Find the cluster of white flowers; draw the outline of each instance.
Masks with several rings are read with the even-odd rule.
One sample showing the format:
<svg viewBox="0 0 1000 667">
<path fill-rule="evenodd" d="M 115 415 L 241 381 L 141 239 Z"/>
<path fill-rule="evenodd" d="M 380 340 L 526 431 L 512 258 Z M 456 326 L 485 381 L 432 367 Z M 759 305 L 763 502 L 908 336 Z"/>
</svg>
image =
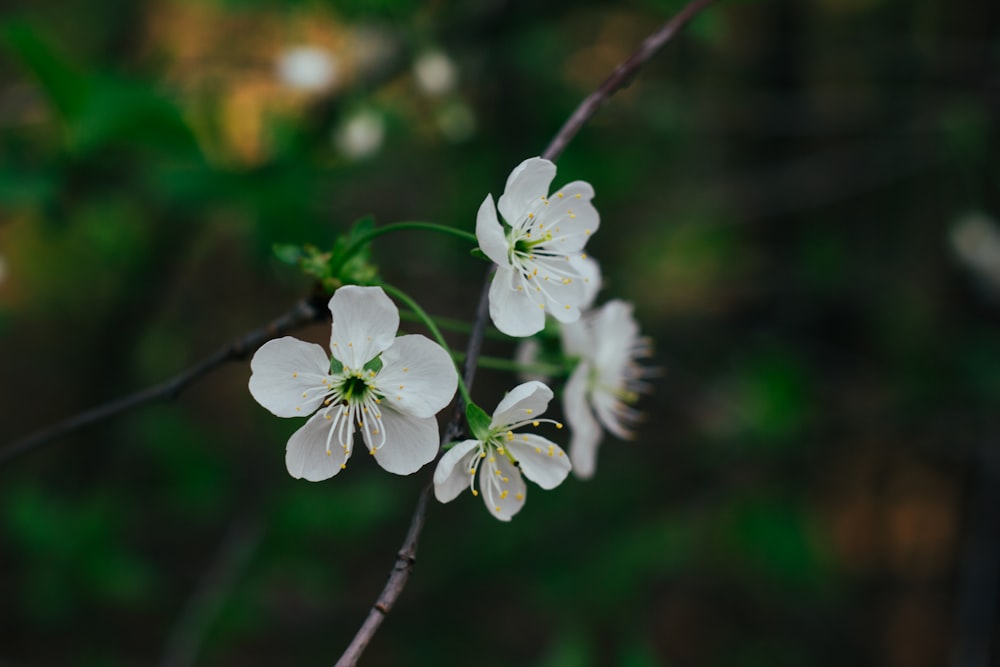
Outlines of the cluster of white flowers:
<svg viewBox="0 0 1000 667">
<path fill-rule="evenodd" d="M 645 386 L 645 372 L 636 361 L 650 353 L 650 341 L 641 337 L 630 304 L 615 299 L 598 308 L 592 307 L 601 283 L 600 266 L 583 252 L 587 240 L 598 229 L 599 216 L 591 201 L 595 193 L 589 184 L 579 180 L 549 194 L 556 166 L 543 158 L 530 158 L 514 168 L 496 207 L 490 194 L 479 208 L 475 231 L 481 250 L 498 266 L 489 291 L 491 321 L 502 333 L 525 338 L 543 330 L 547 313 L 558 322 L 564 358 L 574 364 L 563 392 L 563 409 L 571 431 L 569 455 L 549 439 L 517 429 L 549 423 L 561 429 L 562 423 L 540 417 L 555 394 L 545 383 L 533 379 L 510 390 L 490 417 L 473 404 L 467 411 L 472 439 L 446 444 L 434 475 L 435 496 L 442 502 L 452 501 L 466 488 L 483 499 L 492 516 L 508 522 L 520 509 L 527 493 L 523 476 L 547 490 L 556 487 L 573 471 L 582 479 L 594 474 L 597 448 L 605 430 L 622 439 L 630 438 L 639 414 L 631 405 Z M 459 380 L 448 351 L 421 335 L 398 335 L 399 311 L 380 287 L 344 286 L 328 302 L 333 320 L 329 356 L 321 346 L 286 337 L 273 340 L 260 347 L 251 363 L 250 393 L 263 406 L 279 417 L 313 416 L 289 438 L 285 460 L 291 476 L 317 482 L 331 477 L 346 467 L 358 434 L 376 462 L 391 473 L 412 474 L 437 457 L 440 448 L 436 414 L 452 402 Z"/>
</svg>

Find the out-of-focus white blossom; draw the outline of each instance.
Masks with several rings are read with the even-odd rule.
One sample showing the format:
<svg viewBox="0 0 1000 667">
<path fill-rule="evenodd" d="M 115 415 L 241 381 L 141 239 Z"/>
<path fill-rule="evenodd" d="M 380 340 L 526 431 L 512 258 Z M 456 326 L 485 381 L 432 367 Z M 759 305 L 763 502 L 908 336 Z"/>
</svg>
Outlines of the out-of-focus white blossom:
<svg viewBox="0 0 1000 667">
<path fill-rule="evenodd" d="M 379 150 L 383 144 L 385 132 L 385 123 L 381 114 L 371 110 L 363 110 L 350 117 L 335 131 L 334 142 L 338 150 L 352 159 L 360 159 L 371 156 Z"/>
<path fill-rule="evenodd" d="M 334 55 L 322 47 L 301 45 L 290 48 L 279 54 L 276 65 L 278 78 L 286 85 L 292 88 L 308 92 L 317 92 L 328 88 L 335 83 L 338 73 L 338 62 Z"/>
<path fill-rule="evenodd" d="M 949 233 L 952 250 L 961 263 L 967 267 L 993 294 L 1000 296 L 1000 227 L 994 219 L 980 211 L 961 216 L 950 228 Z"/>
<path fill-rule="evenodd" d="M 421 89 L 426 93 L 432 95 L 442 95 L 453 90 L 457 80 L 457 70 L 452 60 L 445 53 L 438 51 L 428 51 L 421 55 L 414 63 L 413 67 L 416 80 Z"/>
</svg>

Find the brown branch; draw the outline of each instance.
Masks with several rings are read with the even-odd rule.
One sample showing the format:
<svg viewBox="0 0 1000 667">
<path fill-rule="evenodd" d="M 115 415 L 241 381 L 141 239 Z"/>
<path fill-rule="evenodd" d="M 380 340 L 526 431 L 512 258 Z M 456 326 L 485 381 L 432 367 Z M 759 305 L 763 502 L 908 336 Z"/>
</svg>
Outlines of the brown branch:
<svg viewBox="0 0 1000 667">
<path fill-rule="evenodd" d="M 644 41 L 636 51 L 593 93 L 583 101 L 553 139 L 542 155 L 547 159 L 556 160 L 579 130 L 596 112 L 602 103 L 631 80 L 640 68 L 681 28 L 699 12 L 710 4 L 713 0 L 694 0 L 672 19 Z M 387 582 L 349 645 L 334 667 L 354 667 L 386 616 L 391 610 L 409 579 L 415 560 L 418 540 L 424 525 L 431 488 L 429 483 L 421 491 L 405 538 Z M 488 315 L 488 292 L 495 268 L 491 267 L 486 276 L 477 309 L 475 322 L 468 342 L 464 368 L 464 378 L 467 388 L 471 391 Z M 442 446 L 453 440 L 460 434 L 464 413 L 464 403 L 459 399 L 456 409 L 445 430 Z"/>
<path fill-rule="evenodd" d="M 0 450 L 0 464 L 10 461 L 18 456 L 79 429 L 151 402 L 175 398 L 189 385 L 229 361 L 244 359 L 266 341 L 305 324 L 315 321 L 323 311 L 306 300 L 298 304 L 291 310 L 262 327 L 247 333 L 231 341 L 203 360 L 161 383 L 85 411 L 47 428 L 37 431 L 12 442 Z"/>
<path fill-rule="evenodd" d="M 615 92 L 629 85 L 636 74 L 679 30 L 710 4 L 714 0 L 693 0 L 658 30 L 652 34 L 593 92 L 581 103 L 560 129 L 542 154 L 543 158 L 555 161 L 578 132 L 596 113 L 599 109 Z"/>
<path fill-rule="evenodd" d="M 367 617 L 338 661 L 335 667 L 353 667 L 356 663 L 386 616 L 392 608 L 406 584 L 412 571 L 416 556 L 417 543 L 425 522 L 428 503 L 432 487 L 429 483 L 422 490 L 411 518 L 410 525 L 387 582 L 369 612 Z M 463 378 L 467 387 L 471 391 L 488 315 L 488 296 L 490 283 L 494 270 L 492 266 L 487 274 L 477 307 L 476 318 L 466 348 L 466 359 L 463 369 Z M 454 440 L 461 434 L 464 417 L 464 401 L 459 397 L 456 409 L 445 430 L 441 440 L 442 445 Z"/>
</svg>

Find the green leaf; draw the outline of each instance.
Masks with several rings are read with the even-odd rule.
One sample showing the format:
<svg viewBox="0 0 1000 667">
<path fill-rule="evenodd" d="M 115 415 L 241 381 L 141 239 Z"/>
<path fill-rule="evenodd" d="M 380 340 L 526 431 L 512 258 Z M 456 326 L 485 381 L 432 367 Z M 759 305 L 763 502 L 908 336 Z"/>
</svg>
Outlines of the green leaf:
<svg viewBox="0 0 1000 667">
<path fill-rule="evenodd" d="M 484 410 L 474 403 L 469 403 L 466 408 L 466 417 L 470 430 L 475 438 L 481 441 L 486 441 L 489 436 L 492 419 Z"/>
</svg>

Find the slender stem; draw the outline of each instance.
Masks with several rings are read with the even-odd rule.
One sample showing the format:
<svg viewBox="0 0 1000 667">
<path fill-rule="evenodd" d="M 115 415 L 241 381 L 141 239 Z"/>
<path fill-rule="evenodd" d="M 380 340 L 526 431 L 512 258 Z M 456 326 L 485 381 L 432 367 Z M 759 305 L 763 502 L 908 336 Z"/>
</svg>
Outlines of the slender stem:
<svg viewBox="0 0 1000 667">
<path fill-rule="evenodd" d="M 478 245 L 478 240 L 474 233 L 456 228 L 429 222 L 413 221 L 393 223 L 376 228 L 362 235 L 349 244 L 340 255 L 337 265 L 334 269 L 334 274 L 346 262 L 365 245 L 374 239 L 385 234 L 401 231 L 420 230 L 437 232 L 454 236 Z"/>
<path fill-rule="evenodd" d="M 471 334 L 474 324 L 457 319 L 438 316 L 431 316 L 434 322 L 443 330 L 452 331 L 458 333 Z M 485 337 L 495 340 L 499 340 L 510 341 L 511 337 L 489 327 L 484 333 Z M 413 312 L 404 309 L 400 309 L 400 319 L 413 322 L 424 322 L 421 318 Z"/>
<path fill-rule="evenodd" d="M 554 138 L 543 154 L 547 159 L 556 160 L 576 133 L 596 111 L 600 104 L 635 75 L 639 68 L 681 28 L 695 15 L 709 5 L 712 0 L 694 0 L 644 42 L 637 51 L 616 70 L 600 88 L 585 99 Z M 387 582 L 364 622 L 335 667 L 354 667 L 387 613 L 400 594 L 409 576 L 415 559 L 417 542 L 424 523 L 430 488 L 425 487 L 418 499 L 406 538 Z M 471 335 L 466 350 L 464 382 L 468 389 L 472 386 L 488 316 L 488 293 L 495 267 L 491 267 L 486 276 Z M 451 442 L 461 431 L 461 424 L 464 417 L 464 406 L 458 405 L 446 428 L 442 442 Z"/>
<path fill-rule="evenodd" d="M 578 132 L 596 113 L 603 104 L 616 92 L 630 83 L 639 70 L 683 27 L 710 4 L 714 0 L 693 0 L 649 37 L 593 92 L 581 103 L 560 129 L 542 154 L 544 158 L 555 161 Z"/>
<path fill-rule="evenodd" d="M 381 288 L 404 303 L 420 320 L 430 331 L 436 340 L 448 353 L 453 355 L 451 349 L 434 320 L 424 311 L 414 299 L 397 287 L 384 283 L 380 283 Z M 466 403 L 470 401 L 469 392 L 463 379 L 459 377 L 458 386 L 462 396 Z"/>
</svg>

